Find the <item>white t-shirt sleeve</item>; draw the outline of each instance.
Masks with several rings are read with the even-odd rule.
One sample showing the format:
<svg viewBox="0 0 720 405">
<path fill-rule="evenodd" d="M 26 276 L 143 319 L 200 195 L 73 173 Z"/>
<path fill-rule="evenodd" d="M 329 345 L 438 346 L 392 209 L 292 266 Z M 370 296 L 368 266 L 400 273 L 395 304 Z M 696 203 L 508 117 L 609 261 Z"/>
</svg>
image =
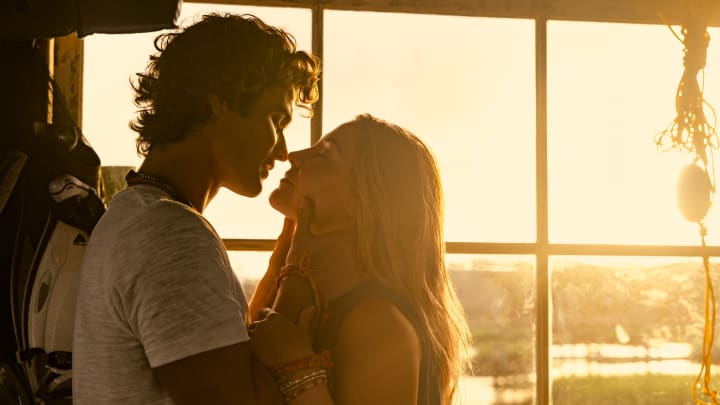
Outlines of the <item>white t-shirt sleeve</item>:
<svg viewBox="0 0 720 405">
<path fill-rule="evenodd" d="M 150 366 L 154 368 L 203 352 L 249 340 L 245 324 L 245 314 L 247 307 L 242 289 L 230 266 L 222 241 L 203 219 L 177 203 L 166 201 L 157 204 L 164 206 L 151 210 L 134 226 L 137 236 L 134 241 L 137 253 L 137 270 L 120 281 L 115 290 L 115 309 L 122 312 L 130 328 L 143 346 Z"/>
</svg>

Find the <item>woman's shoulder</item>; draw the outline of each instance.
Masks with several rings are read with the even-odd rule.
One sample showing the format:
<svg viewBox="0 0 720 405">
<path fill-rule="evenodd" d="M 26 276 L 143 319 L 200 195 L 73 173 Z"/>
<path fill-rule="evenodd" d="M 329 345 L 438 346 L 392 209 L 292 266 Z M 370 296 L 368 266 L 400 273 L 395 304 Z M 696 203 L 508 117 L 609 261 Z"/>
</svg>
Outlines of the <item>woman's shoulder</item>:
<svg viewBox="0 0 720 405">
<path fill-rule="evenodd" d="M 421 350 L 420 338 L 414 322 L 409 318 L 409 314 L 402 310 L 395 299 L 380 295 L 370 295 L 356 301 L 345 315 L 338 332 L 336 349 L 340 349 L 344 347 L 352 350 L 366 348 L 370 350 L 378 350 L 380 345 L 383 351 L 410 350 L 410 354 L 420 354 Z"/>
<path fill-rule="evenodd" d="M 405 344 L 419 341 L 419 318 L 418 313 L 406 298 L 394 290 L 374 282 L 366 282 L 354 288 L 340 297 L 329 302 L 325 312 L 324 320 L 321 324 L 315 339 L 317 350 L 335 350 L 341 343 L 341 337 L 345 344 L 355 341 L 354 336 L 361 336 L 368 342 L 378 339 L 387 339 L 392 338 Z"/>
<path fill-rule="evenodd" d="M 362 329 L 374 329 L 381 334 L 385 331 L 392 336 L 396 336 L 393 332 L 403 332 L 403 335 L 416 335 L 415 327 L 413 323 L 403 311 L 398 307 L 397 303 L 385 297 L 373 297 L 365 298 L 357 302 L 348 312 L 343 323 L 343 327 L 351 330 Z"/>
<path fill-rule="evenodd" d="M 409 400 L 417 394 L 423 358 L 421 341 L 413 325 L 398 308 L 394 303 L 384 298 L 374 297 L 360 300 L 347 315 L 340 328 L 336 344 L 331 354 L 337 367 L 336 376 L 339 388 L 353 391 L 353 387 L 367 387 L 363 393 L 364 399 L 386 398 L 391 395 L 399 395 L 398 387 L 405 387 L 399 391 L 403 391 Z M 340 393 L 341 398 L 349 397 Z"/>
</svg>

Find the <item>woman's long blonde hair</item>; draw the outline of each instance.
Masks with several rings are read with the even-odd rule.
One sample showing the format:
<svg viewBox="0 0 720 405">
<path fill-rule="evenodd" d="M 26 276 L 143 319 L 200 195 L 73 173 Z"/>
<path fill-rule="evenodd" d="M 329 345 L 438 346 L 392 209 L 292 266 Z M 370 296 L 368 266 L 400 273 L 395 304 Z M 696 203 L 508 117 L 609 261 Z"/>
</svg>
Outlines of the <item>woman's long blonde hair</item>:
<svg viewBox="0 0 720 405">
<path fill-rule="evenodd" d="M 422 329 L 418 332 L 427 336 L 440 382 L 443 404 L 449 404 L 454 396 L 461 373 L 469 368 L 468 350 L 470 335 L 463 313 L 445 266 L 445 247 L 443 235 L 443 197 L 438 169 L 433 155 L 421 140 L 403 128 L 365 114 L 347 124 L 359 132 L 355 147 L 354 178 L 357 194 L 353 211 L 358 232 L 359 260 L 363 270 L 376 280 L 404 295 L 416 309 L 420 316 Z"/>
</svg>

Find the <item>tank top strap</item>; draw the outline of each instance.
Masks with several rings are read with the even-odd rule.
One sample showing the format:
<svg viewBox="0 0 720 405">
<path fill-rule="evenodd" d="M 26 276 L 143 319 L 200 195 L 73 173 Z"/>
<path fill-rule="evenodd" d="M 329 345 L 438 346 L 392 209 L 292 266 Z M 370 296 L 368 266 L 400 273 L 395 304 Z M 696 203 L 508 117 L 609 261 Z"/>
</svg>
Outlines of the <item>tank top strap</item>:
<svg viewBox="0 0 720 405">
<path fill-rule="evenodd" d="M 325 315 L 315 338 L 315 349 L 319 351 L 324 350 L 331 350 L 335 345 L 343 321 L 356 304 L 364 300 L 374 298 L 380 298 L 388 300 L 400 310 L 403 314 L 413 325 L 418 330 L 420 320 L 418 315 L 405 298 L 399 293 L 376 282 L 366 282 L 348 292 L 344 295 L 328 303 Z"/>
<path fill-rule="evenodd" d="M 409 301 L 396 291 L 372 281 L 360 285 L 342 296 L 328 303 L 324 318 L 319 327 L 314 340 L 314 347 L 317 352 L 328 350 L 332 353 L 336 343 L 343 321 L 356 304 L 366 299 L 379 298 L 389 300 L 409 320 L 421 338 L 422 355 L 418 397 L 418 405 L 440 405 L 441 401 L 438 376 L 432 359 L 430 345 L 427 337 L 422 332 L 420 316 L 414 308 L 410 305 Z M 334 389 L 333 378 L 329 381 L 332 392 Z"/>
</svg>

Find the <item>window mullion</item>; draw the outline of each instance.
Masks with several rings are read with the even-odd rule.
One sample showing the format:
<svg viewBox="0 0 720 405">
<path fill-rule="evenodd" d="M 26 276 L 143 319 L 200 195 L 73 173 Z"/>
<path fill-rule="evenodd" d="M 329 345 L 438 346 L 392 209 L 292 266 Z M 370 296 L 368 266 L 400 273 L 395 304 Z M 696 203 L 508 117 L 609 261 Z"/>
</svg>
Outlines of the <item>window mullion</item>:
<svg viewBox="0 0 720 405">
<path fill-rule="evenodd" d="M 324 25 L 324 8 L 321 6 L 314 6 L 312 9 L 312 51 L 322 62 L 323 59 L 323 47 Z M 311 145 L 319 140 L 322 134 L 323 100 L 323 80 L 318 81 L 318 89 L 320 96 L 314 107 L 314 113 L 311 122 Z M 325 67 L 323 64 L 323 71 Z"/>
<path fill-rule="evenodd" d="M 540 17 L 535 20 L 535 60 L 536 82 L 536 208 L 537 234 L 536 283 L 536 403 L 543 405 L 551 403 L 550 356 L 549 352 L 551 341 L 551 324 L 550 275 L 548 265 L 548 189 L 547 173 L 548 169 L 547 142 L 547 18 Z"/>
</svg>

